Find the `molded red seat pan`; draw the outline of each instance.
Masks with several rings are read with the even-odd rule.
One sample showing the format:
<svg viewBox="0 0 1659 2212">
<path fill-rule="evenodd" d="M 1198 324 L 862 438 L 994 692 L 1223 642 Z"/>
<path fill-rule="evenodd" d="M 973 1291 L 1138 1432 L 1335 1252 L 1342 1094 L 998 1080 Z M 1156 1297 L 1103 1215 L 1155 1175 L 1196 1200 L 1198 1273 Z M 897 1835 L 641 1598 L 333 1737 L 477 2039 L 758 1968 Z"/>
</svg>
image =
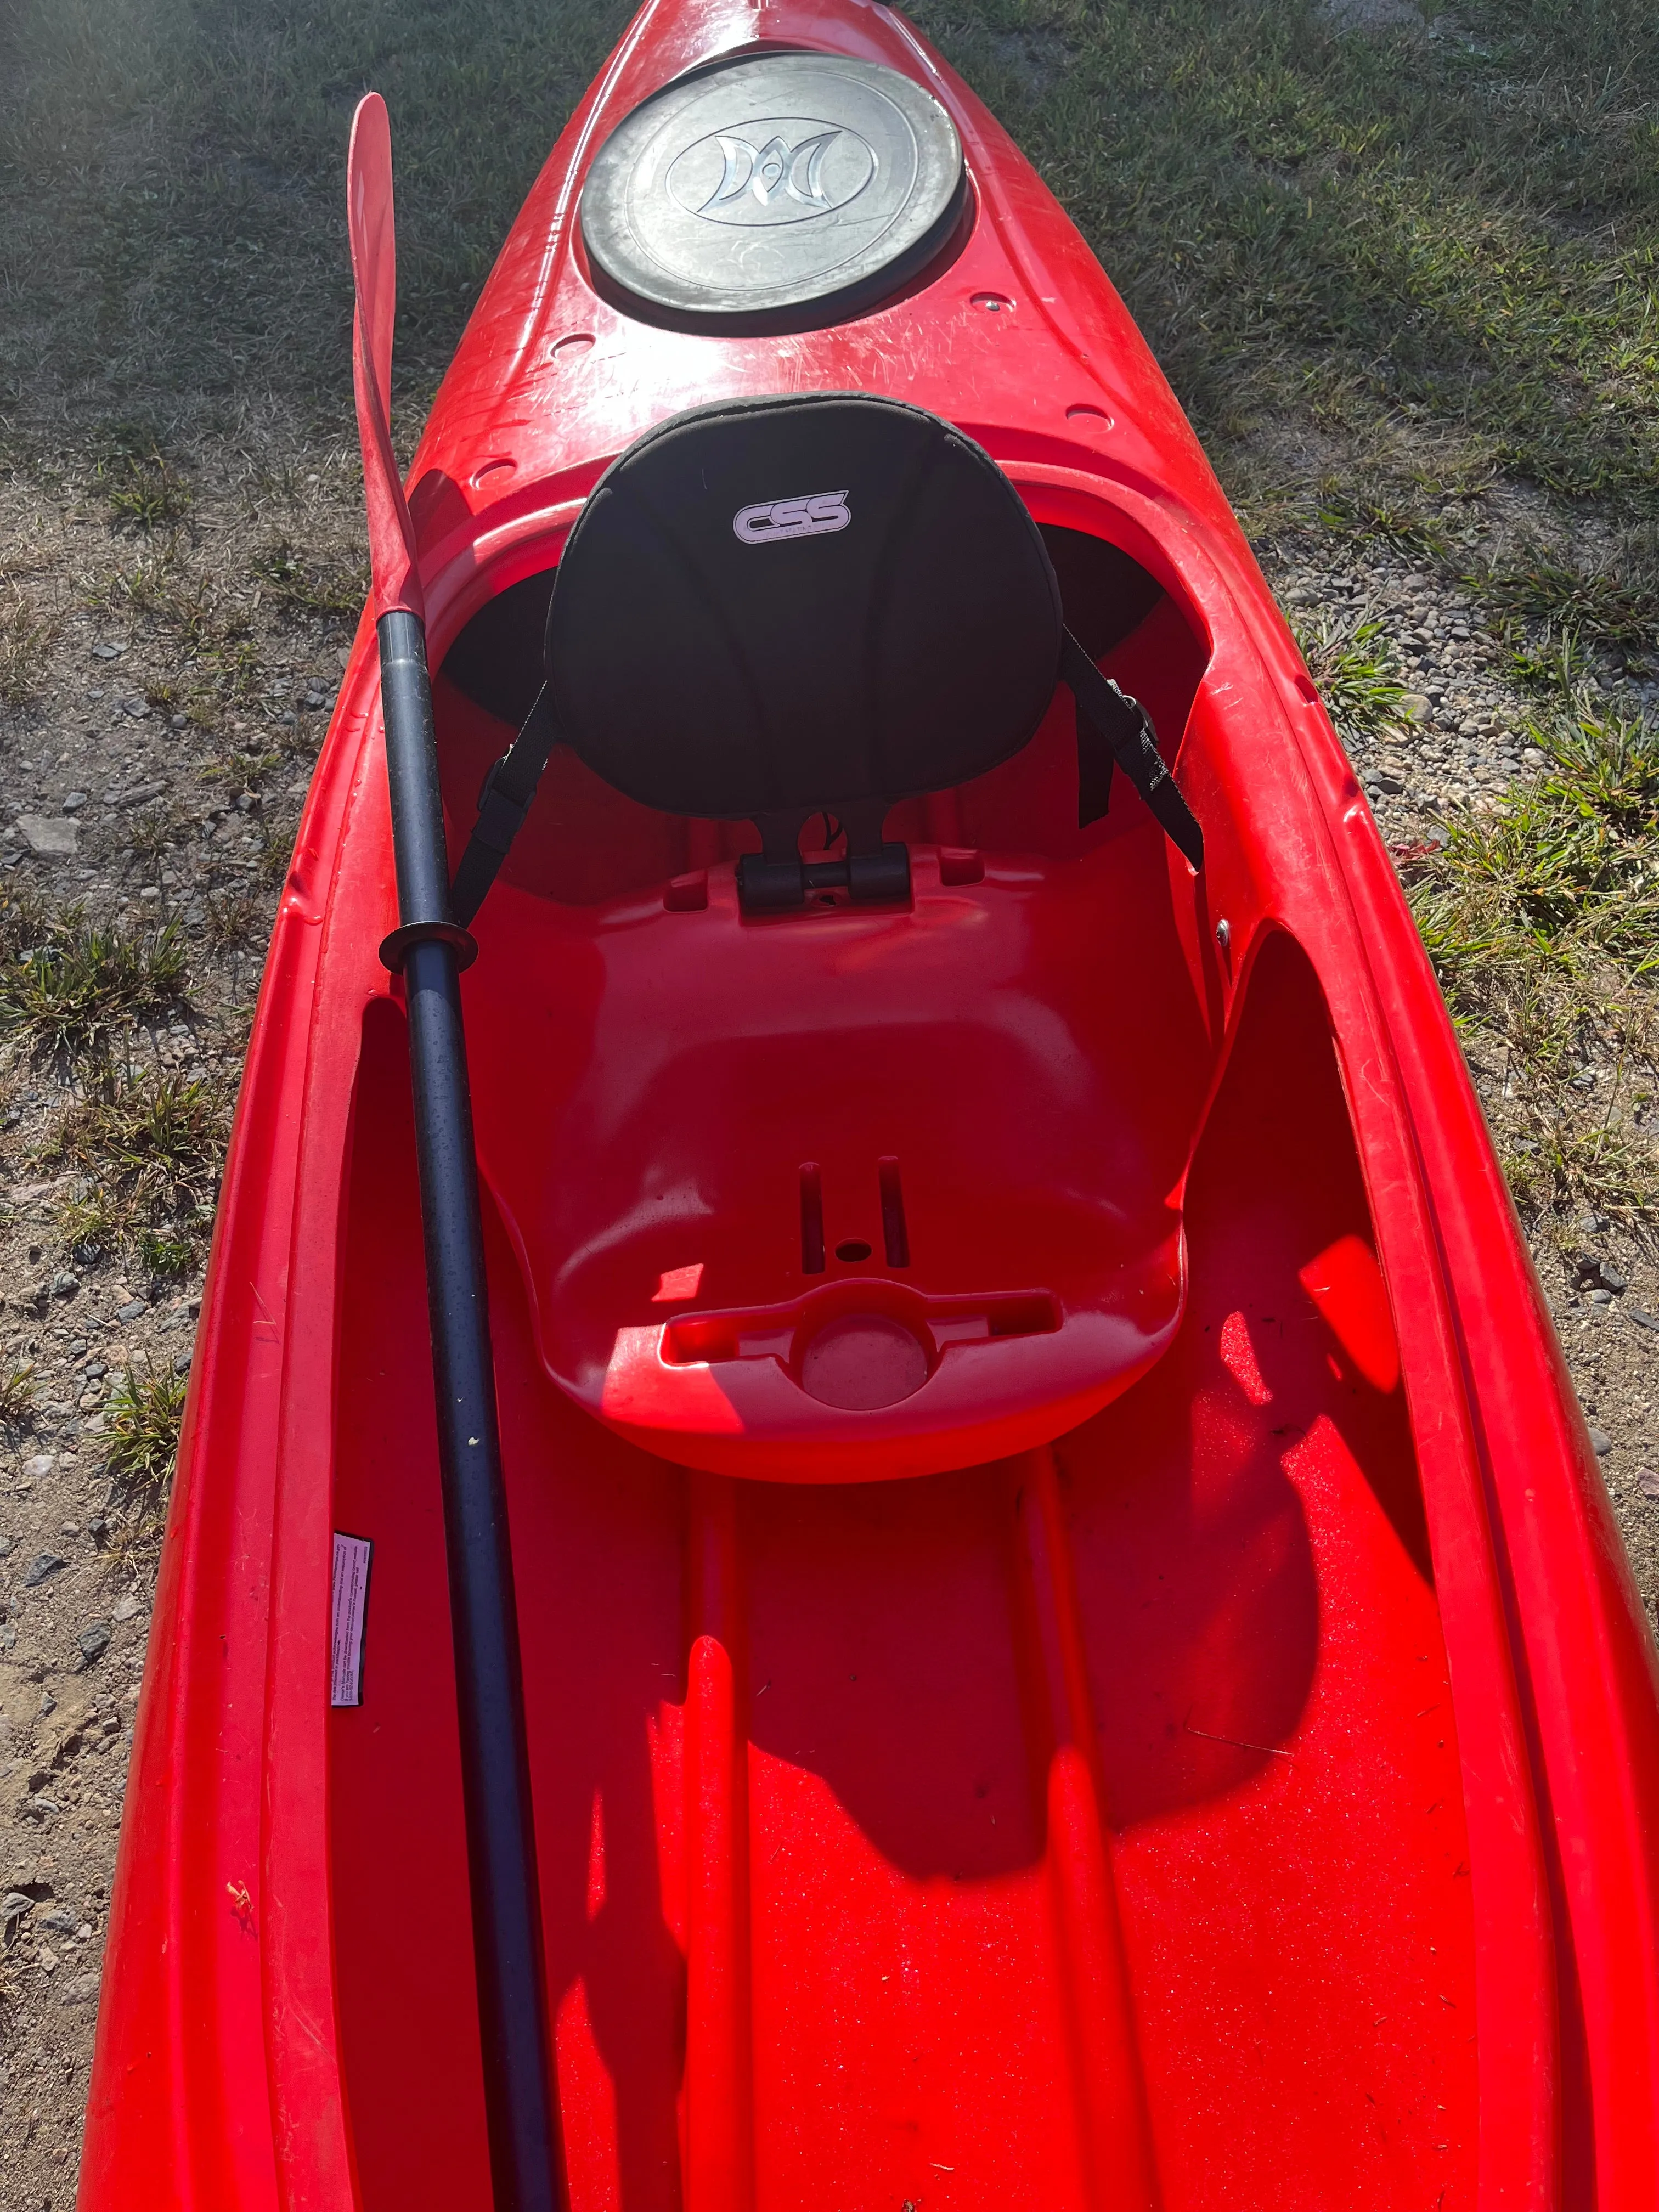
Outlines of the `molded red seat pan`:
<svg viewBox="0 0 1659 2212">
<path fill-rule="evenodd" d="M 734 878 L 749 827 L 653 813 L 561 752 L 479 920 L 465 993 L 516 1579 L 562 2155 L 574 2212 L 1650 2212 L 1659 2201 L 1659 1676 L 1598 1472 L 1455 1039 L 1373 820 L 1218 487 L 1110 284 L 1006 136 L 897 14 L 860 0 L 655 0 L 631 27 L 530 195 L 438 398 L 411 476 L 453 855 L 510 730 L 478 676 L 611 459 L 670 414 L 781 388 L 894 394 L 957 424 L 1006 471 L 1054 549 L 1072 627 L 1152 717 L 1206 842 L 1197 876 L 1121 781 L 1106 817 L 1080 830 L 1071 700 L 990 775 L 893 810 L 913 873 L 908 902 L 745 915 Z M 313 787 L 274 933 L 228 1168 L 161 1575 L 116 1887 L 80 2193 L 85 2209 L 483 2207 L 489 2191 L 404 1015 L 376 948 L 397 919 L 374 633 L 364 623 Z M 932 93 L 960 138 L 969 191 L 933 258 L 830 327 L 760 335 L 647 319 L 586 257 L 576 197 L 602 145 L 644 98 L 700 63 L 757 44 L 875 63 Z M 330 1705 L 333 1533 L 373 1542 L 361 1705 Z M 831 189 L 791 140 L 778 158 L 803 207 Z M 732 153 L 708 204 L 754 189 Z"/>
</svg>

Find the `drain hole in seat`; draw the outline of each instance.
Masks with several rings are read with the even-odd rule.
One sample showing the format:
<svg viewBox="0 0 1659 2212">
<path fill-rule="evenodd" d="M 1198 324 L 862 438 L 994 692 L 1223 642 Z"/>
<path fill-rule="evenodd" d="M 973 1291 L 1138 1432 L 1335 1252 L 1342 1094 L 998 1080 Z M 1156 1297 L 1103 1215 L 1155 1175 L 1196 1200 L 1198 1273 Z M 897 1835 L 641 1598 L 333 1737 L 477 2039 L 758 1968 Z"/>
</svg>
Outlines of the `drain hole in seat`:
<svg viewBox="0 0 1659 2212">
<path fill-rule="evenodd" d="M 829 1323 L 811 1340 L 800 1360 L 801 1389 L 819 1402 L 841 1410 L 875 1411 L 899 1403 L 919 1389 L 929 1376 L 928 1352 L 916 1335 L 900 1321 L 878 1314 L 848 1315 Z"/>
</svg>

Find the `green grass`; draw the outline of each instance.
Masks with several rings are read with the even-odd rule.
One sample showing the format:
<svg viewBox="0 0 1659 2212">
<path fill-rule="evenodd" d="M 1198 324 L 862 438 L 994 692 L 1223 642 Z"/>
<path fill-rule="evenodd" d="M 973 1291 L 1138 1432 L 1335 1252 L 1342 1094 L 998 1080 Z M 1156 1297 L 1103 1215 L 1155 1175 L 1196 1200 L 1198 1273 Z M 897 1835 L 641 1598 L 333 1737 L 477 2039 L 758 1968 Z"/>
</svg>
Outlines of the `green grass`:
<svg viewBox="0 0 1659 2212">
<path fill-rule="evenodd" d="M 218 952 L 251 944 L 265 913 L 265 903 L 246 892 L 209 893 L 205 902 L 204 935 L 210 948 Z"/>
<path fill-rule="evenodd" d="M 210 1230 L 214 1195 L 227 1133 L 227 1116 L 218 1095 L 205 1083 L 154 1074 L 137 1080 L 112 1073 L 95 1091 L 67 1110 L 44 1157 L 82 1167 L 87 1179 L 63 1210 L 59 1227 L 71 1257 L 93 1262 L 124 1249 L 133 1251 L 154 1277 L 170 1278 L 184 1273 L 202 1253 Z"/>
<path fill-rule="evenodd" d="M 1296 624 L 1297 638 L 1327 708 L 1345 739 L 1350 742 L 1399 732 L 1408 724 L 1407 690 L 1395 672 L 1393 658 L 1376 622 L 1345 620 L 1322 615 Z"/>
<path fill-rule="evenodd" d="M 79 1101 L 70 1109 L 53 1139 L 52 1154 L 131 1177 L 162 1176 L 170 1188 L 196 1189 L 215 1177 L 222 1147 L 223 1114 L 204 1084 L 175 1076 L 152 1076 L 136 1081 L 114 1079 L 100 1094 Z"/>
<path fill-rule="evenodd" d="M 1659 1191 L 1650 1147 L 1638 1136 L 1604 1120 L 1558 1115 L 1535 1117 L 1540 1134 L 1514 1139 L 1504 1147 L 1505 1174 L 1521 1206 L 1564 1229 L 1585 1205 L 1630 1230 L 1642 1231 Z"/>
<path fill-rule="evenodd" d="M 1470 581 L 1495 609 L 1512 613 L 1556 635 L 1607 653 L 1624 667 L 1640 666 L 1659 646 L 1659 565 L 1645 532 L 1641 540 L 1623 549 L 1624 566 L 1577 564 L 1534 547 L 1530 558 L 1511 556 Z"/>
<path fill-rule="evenodd" d="M 1477 1061 L 1498 1075 L 1492 1114 L 1513 1186 L 1524 1207 L 1562 1218 L 1584 1200 L 1635 1226 L 1659 1196 L 1659 1166 L 1644 1126 L 1656 1091 L 1654 984 L 1659 978 L 1659 726 L 1626 713 L 1599 709 L 1588 695 L 1535 724 L 1529 734 L 1549 755 L 1547 768 L 1494 813 L 1455 817 L 1443 850 L 1414 864 L 1410 893 L 1420 928 L 1449 1002 Z"/>
<path fill-rule="evenodd" d="M 181 653 L 187 675 L 186 690 L 168 687 L 186 698 L 192 720 L 212 720 L 214 706 L 235 707 L 253 701 L 264 690 L 266 676 L 252 632 L 252 604 L 238 590 L 236 580 L 219 572 L 211 552 L 200 550 L 175 532 L 163 543 L 148 548 L 131 568 L 117 570 L 92 596 L 93 605 L 118 614 L 146 618 L 171 635 Z"/>
<path fill-rule="evenodd" d="M 262 816 L 258 817 L 259 848 L 258 863 L 260 881 L 270 887 L 280 886 L 286 879 L 294 855 L 295 830 L 291 821 L 276 823 Z"/>
<path fill-rule="evenodd" d="M 63 1205 L 57 1223 L 68 1255 L 76 1265 L 95 1264 L 112 1256 L 127 1242 L 131 1233 L 130 1211 L 116 1194 L 101 1184 L 87 1184 Z"/>
<path fill-rule="evenodd" d="M 13 1362 L 0 1377 L 0 1429 L 13 1430 L 27 1425 L 32 1417 L 35 1394 L 34 1370 L 33 1361 Z"/>
<path fill-rule="evenodd" d="M 58 627 L 17 586 L 0 586 L 0 705 L 15 710 L 31 704 L 35 699 Z"/>
<path fill-rule="evenodd" d="M 1659 12 L 1643 0 L 1490 0 L 1382 30 L 1345 29 L 1309 0 L 918 0 L 918 20 L 1006 119 L 1103 257 L 1257 532 L 1388 539 L 1489 578 L 1494 595 L 1641 650 L 1652 640 L 1659 490 Z M 525 191 L 629 11 L 624 0 L 580 0 L 550 13 L 536 0 L 348 0 L 321 12 L 270 0 L 204 11 L 188 0 L 19 0 L 0 46 L 0 235 L 9 310 L 0 325 L 0 401 L 27 414 L 59 392 L 106 408 L 124 479 L 111 485 L 135 526 L 157 534 L 182 520 L 191 474 L 179 453 L 199 431 L 239 428 L 251 400 L 349 433 L 342 168 L 351 104 L 371 82 L 389 98 L 399 170 L 399 380 L 415 401 L 431 392 Z M 263 586 L 294 613 L 352 609 L 360 579 L 320 569 L 291 527 L 262 554 Z M 1519 483 L 1549 495 L 1538 529 L 1521 544 L 1496 495 Z M 1580 562 L 1575 519 L 1594 512 L 1614 538 Z"/>
<path fill-rule="evenodd" d="M 1529 734 L 1550 752 L 1549 768 L 1492 817 L 1456 818 L 1437 865 L 1439 891 L 1424 911 L 1427 939 L 1455 984 L 1465 982 L 1462 963 L 1473 960 L 1485 970 L 1498 947 L 1570 970 L 1599 957 L 1616 960 L 1632 981 L 1650 974 L 1659 960 L 1659 727 L 1621 714 L 1597 715 L 1586 708 L 1577 719 L 1534 725 Z"/>
<path fill-rule="evenodd" d="M 142 1506 L 159 1504 L 165 1494 L 174 1468 L 187 1385 L 170 1370 L 129 1370 L 114 1387 L 106 1405 L 107 1468 L 120 1490 Z"/>
<path fill-rule="evenodd" d="M 135 856 L 153 866 L 170 847 L 189 833 L 192 826 L 191 817 L 178 805 L 148 809 L 135 820 L 126 839 Z"/>
<path fill-rule="evenodd" d="M 0 33 L 0 258 L 10 296 L 0 337 L 0 411 L 73 389 L 81 410 L 106 394 L 108 414 L 154 424 L 164 447 L 200 429 L 236 424 L 250 393 L 283 398 L 307 420 L 348 422 L 349 295 L 343 223 L 343 163 L 352 105 L 373 84 L 389 99 L 398 162 L 399 375 L 411 391 L 430 392 L 514 212 L 563 121 L 632 12 L 623 0 L 573 0 L 552 11 L 534 0 L 342 0 L 324 9 L 268 0 L 208 9 L 190 0 L 16 0 Z"/>
<path fill-rule="evenodd" d="M 175 925 L 136 934 L 89 922 L 78 904 L 52 910 L 27 893 L 0 898 L 0 1031 L 9 1032 L 37 1053 L 99 1057 L 114 1036 L 141 1018 L 160 1012 L 180 1001 L 185 984 L 185 952 Z"/>
<path fill-rule="evenodd" d="M 1541 486 L 1562 502 L 1652 515 L 1659 477 L 1659 14 L 1641 0 L 1514 0 L 1439 16 L 1432 29 L 1340 32 L 1317 8 L 1178 0 L 1149 7 L 1122 0 L 921 0 L 919 18 L 998 107 L 1101 254 L 1231 483 L 1268 527 L 1336 528 L 1451 556 L 1486 527 L 1486 497 L 1502 481 Z"/>
<path fill-rule="evenodd" d="M 290 621 L 320 616 L 339 621 L 355 621 L 367 597 L 369 578 L 366 558 L 343 558 L 296 547 L 286 535 L 278 535 L 256 555 L 254 574 L 262 596 L 267 594 L 279 612 Z"/>
<path fill-rule="evenodd" d="M 106 449 L 97 463 L 95 473 L 102 486 L 111 518 L 116 523 L 147 532 L 182 523 L 193 504 L 191 486 L 163 453 L 155 434 L 143 425 L 117 424 L 107 433 Z"/>
<path fill-rule="evenodd" d="M 283 764 L 283 754 L 276 750 L 252 751 L 234 748 L 220 760 L 207 763 L 200 771 L 204 781 L 225 782 L 232 793 L 255 790 Z"/>
</svg>

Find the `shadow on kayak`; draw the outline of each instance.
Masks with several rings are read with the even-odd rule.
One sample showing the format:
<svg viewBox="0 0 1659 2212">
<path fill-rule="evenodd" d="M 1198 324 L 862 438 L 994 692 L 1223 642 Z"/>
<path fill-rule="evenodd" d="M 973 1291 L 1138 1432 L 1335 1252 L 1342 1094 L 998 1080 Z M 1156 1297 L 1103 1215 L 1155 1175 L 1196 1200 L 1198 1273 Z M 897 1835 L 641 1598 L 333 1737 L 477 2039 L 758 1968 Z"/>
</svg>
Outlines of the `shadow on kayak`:
<svg viewBox="0 0 1659 2212">
<path fill-rule="evenodd" d="M 1158 1863 L 1182 1863 L 1215 1826 L 1242 1817 L 1261 1851 L 1289 1850 L 1309 1802 L 1378 1790 L 1331 1897 L 1373 1878 L 1412 1778 L 1387 1740 L 1442 1664 L 1403 1394 L 1366 1380 L 1354 1323 L 1323 1317 L 1301 1277 L 1316 1256 L 1370 1230 L 1326 1014 L 1302 954 L 1283 937 L 1266 947 L 1186 1192 L 1191 1269 L 1185 1317 L 1171 1349 L 1143 1382 L 1054 1450 L 1066 1559 L 1038 1567 L 1021 1531 L 1036 1459 L 881 1484 L 731 1483 L 655 1461 L 582 1415 L 547 1379 L 533 1348 L 525 1284 L 497 1221 L 491 1224 L 492 1293 L 522 1627 L 550 1990 L 562 2051 L 609 2077 L 624 2203 L 656 2201 L 675 2160 L 682 2079 L 690 1821 L 683 1768 L 700 1515 L 711 1492 L 731 1497 L 726 1654 L 747 1736 L 748 1834 L 732 1841 L 732 1881 L 746 1858 L 753 1945 L 833 2002 L 836 1945 L 886 1917 L 897 1972 L 916 1943 L 970 1940 L 953 1922 L 1022 1923 L 1024 1893 L 1049 1855 L 1047 1782 L 1064 1727 L 1045 1680 L 1043 1613 L 1069 1610 L 1080 1638 L 1096 1741 L 1089 1753 L 1115 1849 L 1131 1984 L 1158 1960 Z M 401 1016 L 381 1003 L 367 1024 L 349 1191 L 337 1513 L 377 1541 L 363 1706 L 331 1716 L 337 1961 L 355 2101 L 398 2095 L 400 1985 L 428 2069 L 469 2084 L 477 2077 L 471 2007 L 422 2015 L 429 1981 L 466 1990 L 465 1877 L 452 1672 L 416 1227 L 403 1199 L 414 1168 Z M 482 2110 L 446 2131 L 460 2179 L 482 2146 Z"/>
</svg>

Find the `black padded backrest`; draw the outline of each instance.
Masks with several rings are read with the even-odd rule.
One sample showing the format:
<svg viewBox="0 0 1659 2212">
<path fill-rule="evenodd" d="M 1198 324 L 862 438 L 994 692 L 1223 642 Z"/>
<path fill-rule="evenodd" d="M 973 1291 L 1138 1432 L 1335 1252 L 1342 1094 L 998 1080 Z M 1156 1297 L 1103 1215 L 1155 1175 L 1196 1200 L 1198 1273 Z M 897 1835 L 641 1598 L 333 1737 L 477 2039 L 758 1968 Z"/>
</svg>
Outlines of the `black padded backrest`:
<svg viewBox="0 0 1659 2212">
<path fill-rule="evenodd" d="M 544 654 L 555 728 L 590 768 L 625 794 L 659 810 L 706 818 L 801 815 L 943 790 L 988 770 L 1021 749 L 1037 728 L 1055 689 L 1063 636 L 1060 592 L 1041 535 L 1008 478 L 979 447 L 939 418 L 896 402 L 860 395 L 817 394 L 726 403 L 678 416 L 644 436 L 611 467 L 587 502 L 564 550 L 549 608 Z"/>
</svg>

